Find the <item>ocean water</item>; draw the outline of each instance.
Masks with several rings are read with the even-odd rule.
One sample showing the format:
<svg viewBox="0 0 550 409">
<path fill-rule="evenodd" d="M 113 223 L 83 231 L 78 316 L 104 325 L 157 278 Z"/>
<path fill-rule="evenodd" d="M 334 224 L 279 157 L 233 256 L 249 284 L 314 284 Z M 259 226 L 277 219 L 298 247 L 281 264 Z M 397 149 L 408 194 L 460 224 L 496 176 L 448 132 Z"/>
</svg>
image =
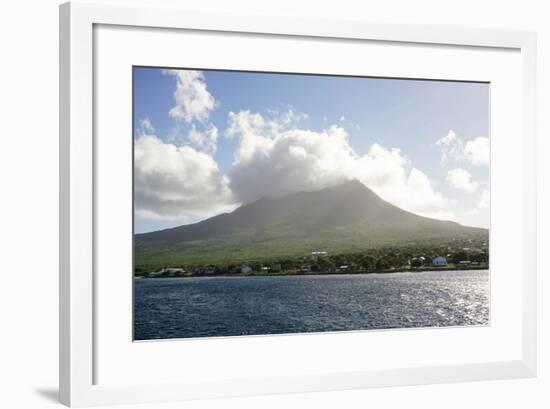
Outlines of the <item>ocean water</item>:
<svg viewBox="0 0 550 409">
<path fill-rule="evenodd" d="M 468 271 L 441 271 L 437 272 L 349 275 L 282 276 L 260 277 L 215 277 L 134 279 L 134 339 L 139 340 L 198 337 L 296 333 L 398 328 L 485 325 L 489 323 L 489 272 L 485 270 Z"/>
</svg>

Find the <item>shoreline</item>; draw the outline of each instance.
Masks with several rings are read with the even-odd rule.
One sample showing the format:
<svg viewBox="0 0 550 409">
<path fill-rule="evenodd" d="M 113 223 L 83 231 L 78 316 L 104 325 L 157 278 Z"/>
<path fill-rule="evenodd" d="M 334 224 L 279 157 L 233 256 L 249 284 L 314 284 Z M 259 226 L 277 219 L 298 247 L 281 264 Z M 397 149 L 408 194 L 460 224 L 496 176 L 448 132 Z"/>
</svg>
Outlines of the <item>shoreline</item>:
<svg viewBox="0 0 550 409">
<path fill-rule="evenodd" d="M 169 275 L 150 276 L 144 275 L 134 275 L 133 279 L 152 279 L 175 278 L 187 278 L 210 277 L 270 277 L 293 276 L 327 276 L 350 275 L 392 274 L 397 273 L 417 273 L 438 271 L 441 272 L 461 271 L 484 270 L 489 270 L 489 265 L 484 266 L 469 266 L 466 268 L 455 268 L 442 267 L 414 268 L 389 270 L 371 271 L 357 271 L 335 272 L 314 272 L 294 271 L 275 273 L 262 273 L 212 274 L 191 274 Z"/>
</svg>

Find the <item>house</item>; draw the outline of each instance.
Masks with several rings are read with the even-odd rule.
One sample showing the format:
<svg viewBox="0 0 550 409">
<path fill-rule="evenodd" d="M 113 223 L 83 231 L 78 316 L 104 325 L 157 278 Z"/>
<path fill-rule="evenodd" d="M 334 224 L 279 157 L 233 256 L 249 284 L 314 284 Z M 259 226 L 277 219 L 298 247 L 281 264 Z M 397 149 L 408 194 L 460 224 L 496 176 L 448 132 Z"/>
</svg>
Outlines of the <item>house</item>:
<svg viewBox="0 0 550 409">
<path fill-rule="evenodd" d="M 470 267 L 471 263 L 470 261 L 465 260 L 463 261 L 459 261 L 458 265 L 457 263 L 456 266 L 458 268 L 466 268 Z"/>
<path fill-rule="evenodd" d="M 166 268 L 165 270 L 164 268 L 164 273 L 169 276 L 180 276 L 186 273 L 186 272 L 187 271 L 182 268 Z"/>
<path fill-rule="evenodd" d="M 339 270 L 343 272 L 345 272 L 349 271 L 349 266 L 347 265 L 341 265 L 340 267 L 339 265 Z"/>
<path fill-rule="evenodd" d="M 182 268 L 162 268 L 160 270 L 148 273 L 145 277 L 152 278 L 172 277 L 176 277 L 183 276 L 186 272 L 187 271 Z"/>
<path fill-rule="evenodd" d="M 432 265 L 437 266 L 445 266 L 447 265 L 447 261 L 445 257 L 439 256 L 438 256 L 432 260 Z"/>
<path fill-rule="evenodd" d="M 324 257 L 328 255 L 328 252 L 326 251 L 312 251 L 311 254 L 312 257 Z"/>
<path fill-rule="evenodd" d="M 241 273 L 246 274 L 250 273 L 251 271 L 252 273 L 252 269 L 251 267 L 247 265 L 243 265 L 241 268 Z"/>
<path fill-rule="evenodd" d="M 167 268 L 163 270 L 167 272 L 178 273 L 182 273 L 186 271 L 182 268 L 169 267 L 171 268 Z"/>
</svg>

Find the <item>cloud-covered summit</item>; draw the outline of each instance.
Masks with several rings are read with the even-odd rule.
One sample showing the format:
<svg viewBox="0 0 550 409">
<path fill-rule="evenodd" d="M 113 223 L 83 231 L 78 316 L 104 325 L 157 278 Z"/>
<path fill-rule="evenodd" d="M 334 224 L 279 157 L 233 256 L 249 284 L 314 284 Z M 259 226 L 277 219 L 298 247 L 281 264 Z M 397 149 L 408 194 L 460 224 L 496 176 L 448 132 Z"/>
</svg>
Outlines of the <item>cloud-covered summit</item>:
<svg viewBox="0 0 550 409">
<path fill-rule="evenodd" d="M 363 155 L 358 154 L 351 145 L 347 131 L 336 124 L 319 131 L 302 128 L 299 123 L 282 123 L 276 118 L 264 118 L 261 114 L 242 111 L 238 113 L 231 113 L 229 117 L 229 133 L 231 137 L 239 137 L 239 142 L 233 165 L 229 174 L 231 189 L 236 199 L 243 202 L 248 202 L 264 196 L 280 196 L 291 192 L 316 190 L 342 183 L 347 180 L 357 179 L 372 189 L 384 199 L 404 209 L 428 216 L 440 214 L 446 210 L 447 199 L 436 190 L 426 174 L 412 165 L 405 155 L 397 148 L 390 149 L 373 142 L 367 153 Z"/>
<path fill-rule="evenodd" d="M 363 183 L 385 200 L 397 206 L 420 215 L 471 224 L 463 217 L 476 217 L 479 221 L 487 214 L 489 187 L 484 175 L 489 164 L 489 139 L 483 136 L 467 138 L 453 130 L 420 136 L 416 129 L 409 135 L 406 125 L 411 119 L 410 106 L 397 100 L 383 108 L 383 99 L 348 88 L 346 95 L 340 87 L 326 87 L 326 78 L 315 79 L 315 86 L 325 90 L 322 97 L 307 96 L 298 109 L 291 106 L 302 98 L 293 89 L 302 87 L 303 77 L 296 83 L 298 76 L 278 76 L 279 87 L 265 87 L 267 77 L 248 77 L 246 73 L 207 72 L 183 70 L 158 70 L 158 84 L 162 81 L 170 86 L 156 90 L 157 82 L 143 85 L 151 99 L 136 99 L 140 114 L 136 119 L 134 142 L 135 207 L 138 220 L 164 220 L 164 226 L 195 222 L 264 197 L 279 197 L 292 192 L 320 190 L 354 179 Z M 363 112 L 370 120 L 366 121 L 348 108 L 343 110 L 347 98 L 356 100 L 358 106 L 370 107 Z M 388 120 L 404 122 L 396 137 L 389 131 L 395 124 L 370 116 L 371 111 Z M 389 99 L 392 93 L 385 94 L 382 85 L 377 85 L 380 96 Z M 361 101 L 358 96 L 372 100 L 371 104 Z M 419 91 L 430 84 L 422 82 Z M 429 123 L 434 117 L 422 117 Z"/>
</svg>

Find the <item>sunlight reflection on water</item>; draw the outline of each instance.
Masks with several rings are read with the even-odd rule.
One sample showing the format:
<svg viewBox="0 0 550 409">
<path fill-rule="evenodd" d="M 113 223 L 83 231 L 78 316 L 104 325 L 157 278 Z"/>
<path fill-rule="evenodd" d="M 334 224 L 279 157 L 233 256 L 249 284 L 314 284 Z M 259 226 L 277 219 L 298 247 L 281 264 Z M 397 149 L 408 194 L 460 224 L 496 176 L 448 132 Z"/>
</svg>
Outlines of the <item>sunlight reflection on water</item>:
<svg viewBox="0 0 550 409">
<path fill-rule="evenodd" d="M 251 335 L 398 328 L 482 325 L 489 324 L 489 272 L 485 270 L 457 271 L 356 275 L 298 276 L 275 277 L 219 277 L 140 279 L 134 280 L 135 340 L 217 336 Z"/>
</svg>

